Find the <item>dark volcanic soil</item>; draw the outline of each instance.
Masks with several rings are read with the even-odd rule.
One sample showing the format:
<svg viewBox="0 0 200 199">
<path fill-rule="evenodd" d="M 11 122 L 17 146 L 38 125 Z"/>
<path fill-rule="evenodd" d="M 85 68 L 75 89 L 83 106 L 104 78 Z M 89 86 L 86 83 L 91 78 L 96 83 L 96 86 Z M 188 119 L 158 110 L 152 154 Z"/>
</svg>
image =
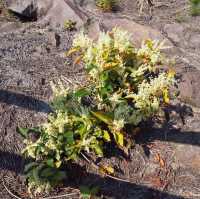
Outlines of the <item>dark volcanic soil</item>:
<svg viewBox="0 0 200 199">
<path fill-rule="evenodd" d="M 82 68 L 78 66 L 74 67 L 70 59 L 64 58 L 63 53 L 70 48 L 71 43 L 74 32 L 69 32 L 57 29 L 53 30 L 47 26 L 42 26 L 36 23 L 26 23 L 16 22 L 16 19 L 9 17 L 5 11 L 0 12 L 0 23 L 14 22 L 14 24 L 19 23 L 17 31 L 13 32 L 0 33 L 0 154 L 0 198 L 12 198 L 5 189 L 3 182 L 14 193 L 22 198 L 31 198 L 27 194 L 27 190 L 23 182 L 23 177 L 22 173 L 24 162 L 20 152 L 23 147 L 23 141 L 16 131 L 17 126 L 29 127 L 36 126 L 46 120 L 47 115 L 51 110 L 48 104 L 51 98 L 50 81 L 57 81 L 61 78 L 69 86 L 73 86 L 74 83 L 80 83 L 84 82 L 84 74 Z M 165 122 L 161 125 L 156 125 L 152 128 L 144 127 L 141 133 L 136 137 L 135 148 L 130 151 L 130 157 L 126 158 L 116 149 L 110 148 L 110 151 L 106 157 L 97 161 L 101 164 L 112 164 L 116 171 L 116 176 L 127 181 L 126 183 L 119 180 L 107 179 L 100 174 L 86 162 L 82 161 L 77 164 L 69 165 L 69 176 L 65 187 L 71 187 L 75 189 L 80 185 L 97 186 L 100 188 L 100 195 L 105 198 L 128 199 L 179 199 L 183 198 L 196 199 L 200 198 L 200 109 L 192 107 L 193 116 L 189 107 L 177 101 L 171 110 L 169 121 Z M 142 24 L 147 24 L 159 30 L 167 37 L 166 28 L 166 24 L 175 24 L 179 23 L 185 28 L 185 32 L 180 36 L 181 40 L 172 41 L 174 38 L 168 37 L 178 49 L 176 55 L 179 59 L 184 67 L 193 67 L 200 68 L 200 46 L 190 46 L 190 39 L 200 34 L 200 17 L 192 17 L 188 15 L 188 9 L 186 0 L 155 1 L 155 7 L 150 14 L 146 7 L 143 14 L 139 16 L 137 4 L 132 0 L 125 0 L 120 2 L 120 10 L 112 15 L 121 15 L 124 17 L 130 17 Z M 83 5 L 83 10 L 98 18 L 112 14 L 93 13 L 91 8 Z M 55 46 L 54 35 L 56 31 L 60 36 L 60 45 Z M 64 191 L 56 190 L 53 194 L 58 194 L 72 191 L 68 188 Z M 0 1 L 0 11 L 1 9 L 1 0 Z"/>
</svg>

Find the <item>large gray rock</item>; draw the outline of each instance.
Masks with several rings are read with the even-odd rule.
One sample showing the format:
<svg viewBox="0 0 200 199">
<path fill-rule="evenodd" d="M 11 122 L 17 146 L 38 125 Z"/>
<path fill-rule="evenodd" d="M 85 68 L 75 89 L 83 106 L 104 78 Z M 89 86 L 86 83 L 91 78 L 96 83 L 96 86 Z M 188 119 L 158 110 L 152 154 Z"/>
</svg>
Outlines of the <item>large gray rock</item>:
<svg viewBox="0 0 200 199">
<path fill-rule="evenodd" d="M 84 24 L 87 20 L 87 16 L 80 11 L 79 9 L 72 1 L 68 0 L 69 1 L 61 0 L 38 0 L 38 15 L 42 21 L 46 21 L 50 23 L 53 26 L 64 26 L 65 21 L 67 20 L 71 20 L 75 22 L 76 22 L 76 27 L 78 28 L 84 25 Z"/>
<path fill-rule="evenodd" d="M 76 27 L 78 28 L 84 25 L 84 24 L 87 20 L 87 16 L 81 12 L 81 11 L 72 1 L 68 0 L 16 0 L 18 1 L 13 1 L 9 6 L 9 10 L 10 10 L 15 13 L 22 17 L 32 18 L 36 19 L 41 22 L 49 23 L 50 24 L 54 27 L 60 26 L 64 26 L 65 21 L 70 20 L 76 22 Z"/>
<path fill-rule="evenodd" d="M 37 4 L 36 0 L 18 0 L 11 2 L 8 8 L 8 9 L 22 17 L 25 17 L 33 19 L 33 18 L 36 19 L 37 17 Z"/>
</svg>

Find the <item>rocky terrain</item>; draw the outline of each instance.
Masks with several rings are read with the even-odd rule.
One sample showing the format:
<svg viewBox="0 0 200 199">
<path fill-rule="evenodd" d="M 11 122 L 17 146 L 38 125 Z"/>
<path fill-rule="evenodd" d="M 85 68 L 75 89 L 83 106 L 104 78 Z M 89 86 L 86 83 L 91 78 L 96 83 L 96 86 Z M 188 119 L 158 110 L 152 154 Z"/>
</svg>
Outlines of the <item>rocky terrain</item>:
<svg viewBox="0 0 200 199">
<path fill-rule="evenodd" d="M 171 47 L 165 51 L 167 57 L 174 60 L 174 67 L 179 78 L 178 90 L 181 92 L 168 111 L 168 119 L 161 124 L 150 128 L 146 128 L 137 136 L 135 148 L 131 152 L 131 157 L 127 159 L 121 155 L 113 152 L 111 157 L 106 157 L 100 160 L 103 163 L 111 163 L 116 169 L 116 175 L 127 182 L 105 178 L 83 160 L 79 165 L 69 165 L 70 174 L 66 183 L 64 191 L 57 190 L 51 194 L 69 193 L 81 185 L 99 186 L 102 198 L 137 199 L 196 199 L 200 198 L 200 94 L 199 90 L 200 76 L 200 17 L 191 17 L 189 13 L 187 0 L 167 0 L 154 1 L 154 6 L 149 10 L 147 5 L 140 14 L 138 4 L 132 0 L 124 0 L 120 2 L 115 12 L 109 13 L 104 13 L 97 9 L 93 0 L 19 0 L 15 1 L 9 0 L 0 0 L 0 137 L 0 198 L 14 198 L 6 188 L 16 195 L 21 198 L 29 198 L 22 173 L 25 160 L 21 156 L 20 152 L 23 147 L 23 141 L 16 131 L 18 126 L 32 127 L 38 125 L 45 120 L 51 109 L 48 103 L 51 99 L 50 81 L 57 82 L 60 78 L 68 87 L 77 84 L 81 84 L 86 80 L 81 66 L 74 66 L 70 58 L 65 58 L 65 53 L 70 47 L 74 34 L 83 29 L 94 39 L 98 37 L 99 30 L 108 30 L 117 25 L 131 32 L 133 36 L 132 41 L 138 47 L 144 39 L 153 39 L 166 40 L 166 45 Z M 75 30 L 69 31 L 64 28 L 65 20 L 77 21 Z M 79 195 L 67 197 L 70 198 L 79 198 Z"/>
</svg>

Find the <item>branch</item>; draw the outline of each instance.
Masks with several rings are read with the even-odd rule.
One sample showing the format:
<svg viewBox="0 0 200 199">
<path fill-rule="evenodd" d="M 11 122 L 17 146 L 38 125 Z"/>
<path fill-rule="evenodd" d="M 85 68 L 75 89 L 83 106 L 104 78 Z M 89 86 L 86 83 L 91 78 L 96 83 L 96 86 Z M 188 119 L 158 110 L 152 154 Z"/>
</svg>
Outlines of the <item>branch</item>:
<svg viewBox="0 0 200 199">
<path fill-rule="evenodd" d="M 78 194 L 79 193 L 68 193 L 70 194 L 66 194 L 55 196 L 46 197 L 44 198 L 39 198 L 42 199 L 54 199 L 63 197 L 67 197 L 71 196 Z M 72 197 L 70 197 L 70 198 L 71 198 Z"/>
<path fill-rule="evenodd" d="M 116 177 L 113 176 L 106 173 L 105 172 L 105 176 L 112 179 L 123 182 L 132 183 L 128 180 Z M 94 168 L 99 170 L 100 168 L 100 166 L 96 165 L 93 161 L 89 160 L 82 152 L 81 154 L 86 161 L 91 164 Z"/>
</svg>

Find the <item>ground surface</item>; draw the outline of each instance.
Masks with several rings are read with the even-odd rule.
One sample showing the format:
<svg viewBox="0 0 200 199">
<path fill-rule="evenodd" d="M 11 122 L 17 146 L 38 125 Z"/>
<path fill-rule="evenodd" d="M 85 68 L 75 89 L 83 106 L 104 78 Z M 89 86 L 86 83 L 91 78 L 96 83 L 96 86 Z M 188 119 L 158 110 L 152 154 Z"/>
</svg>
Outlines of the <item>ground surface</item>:
<svg viewBox="0 0 200 199">
<path fill-rule="evenodd" d="M 47 114 L 50 110 L 48 103 L 51 97 L 50 81 L 57 81 L 61 77 L 69 85 L 73 82 L 80 83 L 84 81 L 84 75 L 81 67 L 73 67 L 70 60 L 63 58 L 63 54 L 70 46 L 72 39 L 74 33 L 61 30 L 55 30 L 60 36 L 60 45 L 56 46 L 52 40 L 53 31 L 47 26 L 43 26 L 36 24 L 38 22 L 22 24 L 8 14 L 3 7 L 0 0 L 0 23 L 3 24 L 10 22 L 15 24 L 18 29 L 14 34 L 12 31 L 0 33 L 0 154 L 0 198 L 12 198 L 5 189 L 3 181 L 11 191 L 22 198 L 29 198 L 26 192 L 26 188 L 23 183 L 23 178 L 22 173 L 24 161 L 20 154 L 23 144 L 21 137 L 17 134 L 16 130 L 17 126 L 26 126 L 31 127 L 39 124 L 46 119 Z M 192 106 L 193 115 L 189 107 L 177 101 L 169 111 L 170 118 L 168 122 L 156 125 L 152 128 L 148 127 L 143 128 L 142 132 L 137 136 L 135 148 L 130 153 L 129 159 L 124 157 L 117 151 L 110 151 L 106 158 L 97 161 L 103 164 L 107 163 L 113 165 L 116 171 L 116 176 L 129 182 L 124 182 L 108 179 L 102 176 L 93 168 L 84 161 L 69 166 L 69 176 L 65 187 L 72 187 L 76 189 L 80 184 L 85 185 L 98 186 L 103 197 L 107 198 L 132 199 L 178 199 L 185 198 L 196 199 L 200 198 L 200 109 Z M 187 0 L 162 0 L 159 2 L 155 1 L 155 7 L 150 15 L 148 10 L 144 9 L 142 16 L 139 16 L 137 4 L 131 0 L 123 0 L 119 7 L 119 11 L 113 14 L 108 13 L 104 14 L 97 12 L 94 8 L 83 3 L 82 6 L 83 11 L 96 18 L 110 17 L 119 16 L 132 18 L 135 21 L 142 24 L 147 24 L 160 31 L 172 41 L 177 48 L 175 55 L 181 67 L 188 70 L 192 68 L 200 69 L 200 41 L 196 40 L 200 34 L 200 17 L 192 17 L 188 15 Z M 169 32 L 170 27 L 166 28 L 166 24 L 176 24 L 175 29 L 180 29 L 185 31 L 179 31 L 178 38 Z M 64 191 L 70 192 L 69 188 Z M 53 194 L 58 194 L 58 191 Z"/>
</svg>

